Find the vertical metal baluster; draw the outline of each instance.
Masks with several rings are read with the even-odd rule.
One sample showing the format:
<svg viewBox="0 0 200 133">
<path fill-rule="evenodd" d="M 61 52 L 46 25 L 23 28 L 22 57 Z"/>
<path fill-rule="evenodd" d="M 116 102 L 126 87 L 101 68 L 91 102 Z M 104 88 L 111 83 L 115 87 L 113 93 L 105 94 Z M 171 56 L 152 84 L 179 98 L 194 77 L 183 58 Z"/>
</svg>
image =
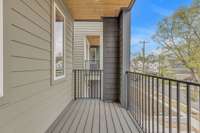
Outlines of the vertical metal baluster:
<svg viewBox="0 0 200 133">
<path fill-rule="evenodd" d="M 97 100 L 98 96 L 98 76 L 97 78 L 98 74 L 96 69 L 95 71 L 95 97 Z"/>
<path fill-rule="evenodd" d="M 90 97 L 89 96 L 88 83 L 88 70 L 86 70 L 86 98 Z"/>
<path fill-rule="evenodd" d="M 142 75 L 140 75 L 140 90 L 139 88 L 140 94 L 140 118 L 141 128 L 142 126 Z"/>
<path fill-rule="evenodd" d="M 74 72 L 74 97 L 76 101 L 76 88 L 77 90 L 76 85 L 76 70 L 72 71 Z"/>
<path fill-rule="evenodd" d="M 129 110 L 129 99 L 130 101 L 129 96 L 129 92 L 130 94 L 129 89 L 129 76 L 127 71 L 126 73 L 126 77 L 127 81 L 126 79 L 127 87 L 127 93 L 126 91 L 127 97 L 127 102 L 126 100 L 127 104 L 127 110 Z"/>
<path fill-rule="evenodd" d="M 92 84 L 93 81 L 92 80 L 93 76 L 92 78 L 93 74 L 93 72 L 94 71 L 90 70 L 91 74 L 90 72 L 90 78 L 91 90 L 91 100 L 93 97 L 93 82 Z"/>
<path fill-rule="evenodd" d="M 133 113 L 133 117 L 134 115 L 133 111 L 134 113 L 134 105 L 133 107 L 134 103 L 134 87 L 133 89 L 134 81 L 134 77 L 133 73 L 130 73 L 130 88 L 131 86 L 130 91 L 131 95 L 130 96 L 131 100 L 130 104 L 131 112 Z"/>
<path fill-rule="evenodd" d="M 84 78 L 83 76 L 84 80 L 83 78 L 84 82 L 83 80 L 84 84 L 84 99 L 86 96 L 86 87 L 85 86 L 86 82 L 85 77 L 86 79 L 85 74 L 86 76 L 85 72 L 86 74 L 86 70 L 84 70 Z"/>
<path fill-rule="evenodd" d="M 94 97 L 96 100 L 96 88 L 97 90 L 96 85 L 96 70 L 94 70 Z"/>
<path fill-rule="evenodd" d="M 96 69 L 94 72 L 94 81 L 95 85 L 94 83 L 95 87 L 95 100 L 97 97 L 97 85 L 96 80 L 97 82 L 97 76 L 96 78 L 97 74 L 96 71 L 97 73 Z"/>
<path fill-rule="evenodd" d="M 97 95 L 96 96 L 98 100 L 99 96 L 99 94 L 98 96 L 99 92 L 99 79 L 100 75 L 99 74 L 99 70 L 96 70 L 96 80 L 97 84 L 96 82 L 97 86 L 96 84 L 97 90 Z"/>
<path fill-rule="evenodd" d="M 172 124 L 171 115 L 172 117 L 171 106 L 172 106 L 171 101 L 172 100 L 171 97 L 171 81 L 169 79 L 169 133 L 173 132 L 172 131 Z"/>
<path fill-rule="evenodd" d="M 180 84 L 181 83 L 177 82 L 177 133 L 180 133 Z"/>
<path fill-rule="evenodd" d="M 83 99 L 84 97 L 84 84 L 83 86 L 84 82 L 83 77 L 84 79 L 83 75 L 84 77 L 84 70 L 82 70 L 81 74 L 82 72 L 82 78 L 81 76 L 82 80 L 81 79 L 82 83 L 82 93 L 81 91 L 82 95 L 81 93 Z"/>
<path fill-rule="evenodd" d="M 137 117 L 136 110 L 137 110 L 136 97 L 137 93 L 136 95 L 137 90 L 136 92 L 137 85 L 136 87 L 137 83 L 136 78 L 136 74 L 134 74 L 134 86 L 133 84 L 134 90 L 134 112 L 136 121 L 137 121 Z"/>
<path fill-rule="evenodd" d="M 98 99 L 98 90 L 99 92 L 98 85 L 98 80 L 99 76 L 98 73 L 99 73 L 97 69 L 96 71 L 96 79 L 95 77 L 96 83 L 96 99 Z"/>
<path fill-rule="evenodd" d="M 166 80 L 162 79 L 162 133 L 165 133 L 165 81 Z"/>
<path fill-rule="evenodd" d="M 136 107 L 137 109 L 136 105 L 137 107 L 136 102 L 136 87 L 137 89 L 136 82 L 136 74 L 134 74 L 134 86 L 133 84 L 134 92 L 133 90 L 134 96 L 134 113 L 136 121 L 137 121 L 136 112 Z"/>
<path fill-rule="evenodd" d="M 92 99 L 94 99 L 94 70 L 92 70 L 92 81 L 91 79 L 92 83 L 91 82 L 92 85 Z"/>
<path fill-rule="evenodd" d="M 97 70 L 97 83 L 98 91 L 97 96 L 99 100 L 99 98 L 100 91 L 99 84 L 100 72 L 101 71 Z"/>
<path fill-rule="evenodd" d="M 151 129 L 150 131 L 150 76 L 148 76 L 148 132 L 150 133 Z"/>
<path fill-rule="evenodd" d="M 187 84 L 187 133 L 191 133 L 191 101 L 190 90 L 190 86 L 191 85 Z"/>
<path fill-rule="evenodd" d="M 141 87 L 140 79 L 140 75 L 138 73 L 138 118 L 140 127 L 141 127 L 141 123 L 140 114 L 141 111 L 140 106 L 141 105 L 140 102 L 141 95 L 140 94 L 140 85 Z"/>
<path fill-rule="evenodd" d="M 138 123 L 138 103 L 137 105 L 138 99 L 138 90 L 137 92 L 138 88 L 138 75 L 136 75 L 136 119 Z"/>
<path fill-rule="evenodd" d="M 91 93 L 92 91 L 91 96 L 93 100 L 93 70 L 91 70 Z"/>
<path fill-rule="evenodd" d="M 134 114 L 135 108 L 135 93 L 134 92 L 135 88 L 134 90 L 135 80 L 134 82 L 135 78 L 134 80 L 134 74 L 133 73 L 131 74 L 132 80 L 132 95 L 133 93 L 132 98 L 133 99 L 132 108 L 134 117 L 135 119 L 135 112 Z"/>
<path fill-rule="evenodd" d="M 147 76 L 145 74 L 145 133 L 147 133 Z"/>
<path fill-rule="evenodd" d="M 130 92 L 131 90 L 131 96 L 130 94 L 131 98 L 132 101 L 130 102 L 131 112 L 133 112 L 133 117 L 134 115 L 134 87 L 133 89 L 134 81 L 134 74 L 132 73 L 130 73 L 130 77 L 131 81 L 130 82 L 131 88 Z"/>
<path fill-rule="evenodd" d="M 101 85 L 102 81 L 101 83 L 102 77 L 102 72 L 104 72 L 100 70 L 100 99 L 102 97 L 101 93 L 102 95 L 102 89 Z"/>
<path fill-rule="evenodd" d="M 80 83 L 79 78 L 79 69 L 78 71 L 78 98 L 80 98 L 79 95 L 79 81 Z"/>
<path fill-rule="evenodd" d="M 144 100 L 144 76 L 142 74 L 142 129 L 144 129 L 144 107 L 143 109 L 144 105 L 144 103 L 143 105 L 144 101 L 143 98 Z"/>
<path fill-rule="evenodd" d="M 93 91 L 94 89 L 93 93 L 94 93 L 93 95 L 94 97 L 93 96 L 94 100 L 96 98 L 95 94 L 96 96 L 96 86 L 95 79 L 96 81 L 95 73 L 96 71 L 94 69 L 93 74 L 93 89 L 94 87 Z"/>
<path fill-rule="evenodd" d="M 101 71 L 99 69 L 99 73 L 98 84 L 99 89 L 98 96 L 100 100 L 101 98 L 101 94 L 100 83 Z"/>
<path fill-rule="evenodd" d="M 80 90 L 81 98 L 83 98 L 82 89 L 83 91 L 82 84 L 82 71 L 84 70 L 80 70 L 80 82 L 81 80 L 80 87 L 81 85 Z"/>
<path fill-rule="evenodd" d="M 134 107 L 133 109 L 134 105 L 133 107 L 134 103 L 134 92 L 133 83 L 134 85 L 133 73 L 130 73 L 130 93 L 131 93 L 130 97 L 131 101 L 130 102 L 130 106 L 131 112 L 134 112 Z M 134 115 L 133 114 L 133 116 L 134 116 Z"/>
<path fill-rule="evenodd" d="M 80 70 L 80 98 L 82 98 L 82 70 Z"/>
<path fill-rule="evenodd" d="M 137 96 L 137 102 L 138 108 L 137 112 L 139 125 L 141 125 L 140 120 L 140 75 L 138 73 L 138 83 L 137 92 L 138 90 L 137 94 L 138 98 Z"/>
<path fill-rule="evenodd" d="M 152 77 L 152 133 L 154 133 L 154 77 Z"/>
<path fill-rule="evenodd" d="M 95 100 L 95 88 L 96 90 L 95 85 L 95 70 L 93 70 L 93 97 Z"/>
<path fill-rule="evenodd" d="M 88 69 L 89 75 L 88 79 L 89 78 L 88 82 L 89 84 L 89 98 L 91 99 L 92 98 L 92 94 L 91 91 L 92 93 L 91 88 L 91 71 L 89 70 Z"/>
<path fill-rule="evenodd" d="M 159 133 L 159 78 L 157 78 L 157 133 Z"/>
</svg>

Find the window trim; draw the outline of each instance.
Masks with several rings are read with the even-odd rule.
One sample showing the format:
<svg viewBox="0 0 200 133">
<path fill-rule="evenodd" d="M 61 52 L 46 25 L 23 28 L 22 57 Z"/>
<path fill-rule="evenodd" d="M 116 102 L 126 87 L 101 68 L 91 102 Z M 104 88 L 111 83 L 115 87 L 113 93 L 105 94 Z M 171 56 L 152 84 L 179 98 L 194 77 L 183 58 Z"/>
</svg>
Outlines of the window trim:
<svg viewBox="0 0 200 133">
<path fill-rule="evenodd" d="M 0 0 L 0 30 L 1 28 L 0 33 L 0 54 L 1 52 L 0 57 L 0 98 L 3 97 L 3 93 L 4 95 L 3 90 L 3 74 L 4 76 L 3 67 L 3 63 L 4 65 L 3 60 L 3 53 L 4 55 L 3 50 L 4 52 L 3 47 L 4 49 L 3 44 L 3 0 Z"/>
<path fill-rule="evenodd" d="M 53 53 L 53 80 L 56 81 L 63 79 L 66 77 L 66 72 L 65 74 L 66 70 L 65 69 L 66 69 L 65 54 L 65 21 L 66 23 L 65 18 L 65 16 L 63 12 L 56 3 L 55 1 L 54 3 L 53 18 L 53 32 L 52 37 L 53 35 L 53 42 L 52 40 L 53 44 L 53 51 L 52 49 Z M 62 15 L 64 19 L 64 23 L 63 30 L 64 28 L 63 33 L 64 33 L 63 38 L 63 49 L 64 63 L 64 75 L 57 77 L 56 76 L 56 63 L 55 48 L 55 35 L 54 37 L 55 31 L 54 33 L 55 29 L 55 26 L 54 28 L 56 16 L 56 10 L 58 10 Z"/>
</svg>

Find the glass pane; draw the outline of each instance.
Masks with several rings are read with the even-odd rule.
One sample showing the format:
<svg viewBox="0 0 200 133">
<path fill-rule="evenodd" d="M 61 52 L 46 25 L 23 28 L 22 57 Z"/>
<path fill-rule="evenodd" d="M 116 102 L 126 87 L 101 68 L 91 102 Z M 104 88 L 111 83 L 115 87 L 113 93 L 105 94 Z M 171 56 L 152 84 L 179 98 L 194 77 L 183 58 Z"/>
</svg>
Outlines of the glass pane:
<svg viewBox="0 0 200 133">
<path fill-rule="evenodd" d="M 55 65 L 55 77 L 58 78 L 64 76 L 64 17 L 61 12 L 57 9 L 54 11 L 56 11 L 55 15 L 54 32 L 54 49 L 55 63 L 54 61 Z"/>
</svg>

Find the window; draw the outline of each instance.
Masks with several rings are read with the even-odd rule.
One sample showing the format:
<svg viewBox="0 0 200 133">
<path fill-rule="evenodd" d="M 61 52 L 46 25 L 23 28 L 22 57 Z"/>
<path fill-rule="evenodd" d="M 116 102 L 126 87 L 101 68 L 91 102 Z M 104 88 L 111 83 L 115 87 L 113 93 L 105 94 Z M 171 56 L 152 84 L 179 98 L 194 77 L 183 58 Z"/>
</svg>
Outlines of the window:
<svg viewBox="0 0 200 133">
<path fill-rule="evenodd" d="M 3 0 L 0 0 L 0 97 L 4 96 L 3 95 Z"/>
<path fill-rule="evenodd" d="M 54 80 L 57 80 L 65 77 L 65 59 L 64 54 L 65 56 L 64 47 L 64 40 L 65 32 L 64 34 L 65 25 L 64 27 L 65 22 L 65 18 L 63 13 L 62 12 L 55 3 L 54 6 L 54 37 L 54 54 L 53 52 L 54 58 Z"/>
</svg>

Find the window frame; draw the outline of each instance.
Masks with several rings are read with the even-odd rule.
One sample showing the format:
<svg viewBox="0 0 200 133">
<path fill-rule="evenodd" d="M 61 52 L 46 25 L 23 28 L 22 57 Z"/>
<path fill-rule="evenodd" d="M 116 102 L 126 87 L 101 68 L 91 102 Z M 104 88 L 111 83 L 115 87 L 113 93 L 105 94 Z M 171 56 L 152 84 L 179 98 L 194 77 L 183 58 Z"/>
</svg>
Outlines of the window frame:
<svg viewBox="0 0 200 133">
<path fill-rule="evenodd" d="M 3 90 L 4 92 L 3 88 L 4 90 L 3 86 L 4 86 L 3 82 L 4 82 L 3 78 L 4 72 L 3 73 L 3 68 L 4 62 L 3 64 L 4 59 L 3 61 L 4 54 L 3 56 L 4 53 L 3 50 L 4 52 L 3 48 L 4 50 L 3 43 L 3 37 L 4 39 L 3 34 L 3 0 L 0 0 L 0 30 L 1 28 L 0 33 L 0 98 L 4 96 L 4 94 Z"/>
<path fill-rule="evenodd" d="M 66 20 L 65 16 L 63 12 L 60 8 L 56 3 L 57 2 L 54 2 L 53 11 L 53 28 L 52 32 L 53 30 L 52 37 L 53 35 L 52 39 L 53 38 L 52 42 L 53 46 L 52 45 L 53 51 L 52 49 L 53 57 L 53 62 L 52 60 L 53 64 L 53 73 L 52 71 L 53 75 L 53 79 L 52 77 L 53 81 L 56 81 L 61 80 L 65 78 L 66 78 L 66 72 L 65 74 L 66 70 L 65 71 L 66 67 L 66 64 L 65 57 L 66 59 L 65 54 L 65 24 Z M 56 15 L 56 11 L 59 11 L 63 17 L 64 18 L 63 33 L 63 52 L 64 68 L 63 72 L 64 70 L 64 75 L 57 77 L 56 76 L 56 63 L 55 48 L 55 31 Z"/>
</svg>

